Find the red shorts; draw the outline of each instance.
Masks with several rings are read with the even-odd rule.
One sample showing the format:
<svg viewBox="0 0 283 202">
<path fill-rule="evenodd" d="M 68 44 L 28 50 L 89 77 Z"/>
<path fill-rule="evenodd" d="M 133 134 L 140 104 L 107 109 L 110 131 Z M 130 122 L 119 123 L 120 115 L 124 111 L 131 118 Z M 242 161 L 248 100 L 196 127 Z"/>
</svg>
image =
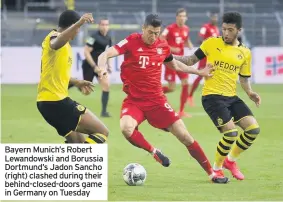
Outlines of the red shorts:
<svg viewBox="0 0 283 202">
<path fill-rule="evenodd" d="M 169 82 L 175 82 L 176 78 L 176 74 L 177 74 L 180 80 L 187 79 L 188 79 L 188 73 L 177 71 L 165 66 L 165 80 Z"/>
<path fill-rule="evenodd" d="M 120 118 L 121 116 L 121 119 L 124 115 L 128 115 L 135 119 L 137 121 L 138 125 L 142 123 L 145 120 L 147 120 L 149 124 L 156 128 L 166 130 L 175 122 L 180 119 L 179 116 L 172 108 L 167 102 L 167 100 L 160 101 L 158 105 L 158 103 L 151 103 L 152 105 L 150 107 L 143 104 L 145 102 L 134 100 L 129 98 L 125 98 L 122 105 Z M 147 101 L 146 105 L 148 105 L 149 101 Z"/>
<path fill-rule="evenodd" d="M 198 69 L 202 69 L 206 66 L 207 60 L 206 56 L 204 59 L 203 57 L 203 59 L 199 61 L 198 65 Z"/>
</svg>

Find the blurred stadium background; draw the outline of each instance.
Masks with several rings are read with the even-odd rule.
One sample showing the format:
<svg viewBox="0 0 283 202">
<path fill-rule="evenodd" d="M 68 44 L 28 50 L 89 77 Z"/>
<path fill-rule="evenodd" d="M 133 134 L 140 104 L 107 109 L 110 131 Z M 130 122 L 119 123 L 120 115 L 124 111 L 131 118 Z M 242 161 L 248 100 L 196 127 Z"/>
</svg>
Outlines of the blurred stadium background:
<svg viewBox="0 0 283 202">
<path fill-rule="evenodd" d="M 252 49 L 253 57 L 253 87 L 262 97 L 262 106 L 257 109 L 239 87 L 239 96 L 244 99 L 254 112 L 261 127 L 261 134 L 254 146 L 241 157 L 239 164 L 247 179 L 240 183 L 232 179 L 229 186 L 217 186 L 207 183 L 207 178 L 194 161 L 188 157 L 186 149 L 180 145 L 175 138 L 146 124 L 142 124 L 140 128 L 148 140 L 161 149 L 170 157 L 173 163 L 168 169 L 163 169 L 143 151 L 134 148 L 124 140 L 119 128 L 119 118 L 121 103 L 125 96 L 121 91 L 121 85 L 115 85 L 111 87 L 109 110 L 113 117 L 109 119 L 102 119 L 112 132 L 109 141 L 109 200 L 133 201 L 158 201 L 163 200 L 172 201 L 205 200 L 224 201 L 255 200 L 260 201 L 273 200 L 283 200 L 283 180 L 282 176 L 283 158 L 282 134 L 283 128 L 283 95 L 282 91 L 283 77 L 283 0 L 277 0 L 141 0 L 137 1 L 131 0 L 1 0 L 1 51 L 2 63 L 1 68 L 2 100 L 2 143 L 54 143 L 63 142 L 62 138 L 57 135 L 55 130 L 46 123 L 37 111 L 35 103 L 36 95 L 36 84 L 39 80 L 40 68 L 41 43 L 46 34 L 57 26 L 57 20 L 61 11 L 67 8 L 76 10 L 81 13 L 92 12 L 97 22 L 100 17 L 105 16 L 109 18 L 111 24 L 110 31 L 115 44 L 132 32 L 140 32 L 144 17 L 149 13 L 158 13 L 162 18 L 165 26 L 175 21 L 175 13 L 178 8 L 185 7 L 188 12 L 188 24 L 191 30 L 190 36 L 194 45 L 198 46 L 198 33 L 202 24 L 209 20 L 208 16 L 209 12 L 219 12 L 220 16 L 226 11 L 238 11 L 243 15 L 245 43 Z M 212 162 L 214 158 L 214 151 L 220 136 L 200 104 L 200 87 L 195 95 L 196 107 L 186 109 L 192 114 L 194 118 L 184 120 L 190 131 L 201 144 Z M 145 186 L 136 189 L 126 186 L 122 179 L 122 170 L 129 162 L 139 162 L 147 169 L 148 178 Z M 81 75 L 80 67 L 83 54 L 83 48 L 85 37 L 96 29 L 96 24 L 83 27 L 77 39 L 73 41 L 75 58 L 73 72 L 76 77 Z M 95 93 L 87 97 L 83 96 L 75 89 L 70 90 L 70 96 L 96 113 L 100 114 L 100 88 L 98 87 Z M 113 83 L 119 83 L 119 65 L 122 60 L 118 58 L 113 61 L 114 71 L 111 76 Z M 179 108 L 179 91 L 167 95 L 173 108 Z"/>
<path fill-rule="evenodd" d="M 82 13 L 87 12 L 92 12 L 96 20 L 101 16 L 107 16 L 112 24 L 112 36 L 115 42 L 117 42 L 130 33 L 134 31 L 140 31 L 140 27 L 146 14 L 151 13 L 158 13 L 164 21 L 164 25 L 170 24 L 174 21 L 176 9 L 183 7 L 187 9 L 189 18 L 187 23 L 191 29 L 191 37 L 194 44 L 198 43 L 197 38 L 197 34 L 202 24 L 208 21 L 207 14 L 210 12 L 219 12 L 220 16 L 224 11 L 235 10 L 240 11 L 243 16 L 244 22 L 244 31 L 247 41 L 251 47 L 256 46 L 274 46 L 283 45 L 283 0 L 272 0 L 268 1 L 258 0 L 166 0 L 141 0 L 137 2 L 130 0 L 2 0 L 1 4 L 2 8 L 2 36 L 2 46 L 22 46 L 39 45 L 46 33 L 56 25 L 59 13 L 65 8 L 74 9 Z M 87 34 L 87 32 L 96 28 L 96 26 L 88 26 L 82 32 L 78 40 L 74 42 L 77 45 L 82 45 L 83 39 Z"/>
</svg>

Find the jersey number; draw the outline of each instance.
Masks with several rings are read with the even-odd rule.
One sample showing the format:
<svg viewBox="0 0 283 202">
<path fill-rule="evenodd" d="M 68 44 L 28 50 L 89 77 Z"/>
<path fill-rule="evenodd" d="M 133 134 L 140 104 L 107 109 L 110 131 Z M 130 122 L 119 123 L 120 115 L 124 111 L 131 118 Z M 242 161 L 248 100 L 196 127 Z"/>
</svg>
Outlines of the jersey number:
<svg viewBox="0 0 283 202">
<path fill-rule="evenodd" d="M 167 108 L 169 112 L 173 112 L 174 111 L 172 107 L 167 103 L 164 104 L 165 108 Z"/>
</svg>

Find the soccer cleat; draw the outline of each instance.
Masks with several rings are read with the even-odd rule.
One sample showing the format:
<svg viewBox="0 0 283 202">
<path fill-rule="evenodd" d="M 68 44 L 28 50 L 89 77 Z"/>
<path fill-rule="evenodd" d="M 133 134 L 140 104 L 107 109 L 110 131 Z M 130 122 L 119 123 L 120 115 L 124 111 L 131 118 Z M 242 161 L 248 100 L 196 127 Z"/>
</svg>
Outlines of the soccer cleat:
<svg viewBox="0 0 283 202">
<path fill-rule="evenodd" d="M 107 118 L 112 116 L 107 112 L 101 112 L 101 117 Z"/>
<path fill-rule="evenodd" d="M 182 111 L 183 112 L 179 112 L 179 115 L 182 119 L 182 117 L 186 118 L 190 118 L 193 116 L 187 113 Z"/>
<path fill-rule="evenodd" d="M 221 170 L 214 170 L 214 173 L 212 178 L 211 179 L 212 183 L 223 184 L 225 184 L 229 182 L 229 178 L 225 177 L 223 171 Z"/>
<path fill-rule="evenodd" d="M 236 162 L 229 161 L 227 157 L 224 161 L 223 167 L 227 169 L 231 172 L 232 176 L 238 180 L 244 180 L 244 176 L 241 172 L 237 166 Z"/>
<path fill-rule="evenodd" d="M 169 167 L 170 163 L 171 163 L 168 157 L 167 157 L 159 150 L 155 150 L 153 153 L 153 155 L 154 159 L 165 167 Z"/>
<path fill-rule="evenodd" d="M 194 107 L 195 105 L 194 101 L 192 96 L 189 96 L 187 100 L 190 107 Z"/>
</svg>

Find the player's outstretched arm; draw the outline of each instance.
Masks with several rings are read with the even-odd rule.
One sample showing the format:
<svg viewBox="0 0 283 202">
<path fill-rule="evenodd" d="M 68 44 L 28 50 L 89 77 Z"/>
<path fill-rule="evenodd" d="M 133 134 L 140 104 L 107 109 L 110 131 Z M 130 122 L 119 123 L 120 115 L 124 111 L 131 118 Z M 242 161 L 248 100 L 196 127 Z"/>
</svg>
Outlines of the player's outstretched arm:
<svg viewBox="0 0 283 202">
<path fill-rule="evenodd" d="M 71 40 L 74 35 L 75 35 L 77 31 L 83 24 L 88 23 L 86 22 L 93 23 L 94 21 L 94 20 L 91 13 L 86 13 L 81 17 L 79 21 L 78 21 L 74 24 L 65 30 L 61 33 L 55 38 L 51 40 L 50 41 L 50 47 L 55 50 L 57 50 L 64 46 L 67 42 Z"/>
<path fill-rule="evenodd" d="M 175 54 L 174 58 L 178 61 L 180 61 L 180 62 L 185 64 L 189 66 L 192 66 L 198 62 L 199 62 L 199 58 L 194 54 L 193 55 L 187 56 L 176 56 Z"/>
<path fill-rule="evenodd" d="M 118 51 L 112 46 L 113 47 L 111 47 L 106 50 L 101 54 L 100 54 L 98 58 L 98 62 L 97 63 L 100 68 L 103 67 L 105 67 L 109 58 L 115 57 L 120 55 Z"/>
<path fill-rule="evenodd" d="M 188 66 L 181 62 L 175 59 L 171 60 L 173 61 L 167 62 L 166 61 L 166 66 L 167 66 L 177 71 L 180 71 L 188 73 L 193 74 L 199 75 L 205 77 L 210 77 L 212 76 L 211 72 L 213 71 L 213 66 L 210 64 L 208 64 L 205 68 L 200 70 L 196 69 L 193 67 Z"/>
<path fill-rule="evenodd" d="M 258 108 L 261 103 L 261 99 L 259 95 L 255 92 L 252 90 L 251 85 L 249 79 L 249 77 L 246 77 L 240 76 L 240 78 L 239 78 L 241 86 L 243 89 L 247 94 L 251 100 L 255 102 L 255 103 Z"/>
<path fill-rule="evenodd" d="M 97 73 L 100 77 L 106 74 L 107 71 L 109 71 L 108 66 L 108 59 L 114 57 L 121 55 L 113 46 L 109 48 L 99 55 L 97 63 L 98 67 L 96 70 Z"/>
</svg>

